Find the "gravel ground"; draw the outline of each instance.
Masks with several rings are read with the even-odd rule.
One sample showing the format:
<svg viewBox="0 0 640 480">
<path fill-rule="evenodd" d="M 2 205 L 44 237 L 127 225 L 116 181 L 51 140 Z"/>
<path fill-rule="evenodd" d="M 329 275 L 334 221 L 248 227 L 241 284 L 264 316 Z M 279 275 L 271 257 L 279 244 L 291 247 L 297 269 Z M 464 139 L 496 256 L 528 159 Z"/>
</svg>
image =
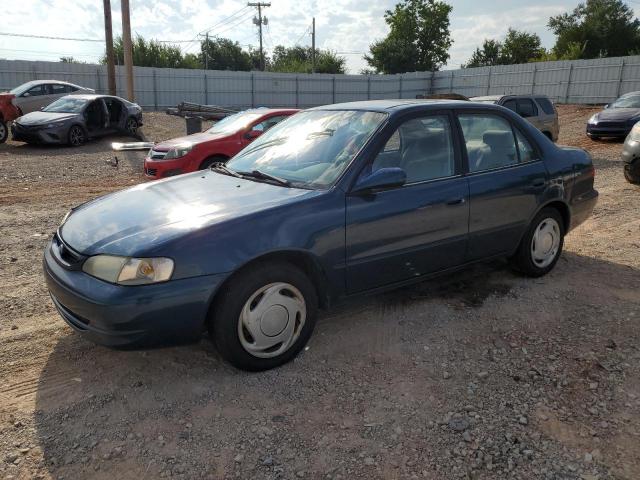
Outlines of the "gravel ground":
<svg viewBox="0 0 640 480">
<path fill-rule="evenodd" d="M 110 163 L 109 138 L 78 149 L 29 147 L 10 142 L 0 146 L 0 413 L 0 478 L 113 479 L 173 478 L 310 479 L 640 479 L 640 255 L 639 189 L 623 181 L 619 142 L 594 143 L 584 136 L 584 124 L 594 109 L 561 106 L 561 143 L 580 146 L 591 151 L 597 168 L 596 181 L 601 197 L 592 218 L 567 237 L 565 252 L 553 273 L 536 281 L 515 275 L 502 263 L 480 266 L 460 274 L 388 293 L 354 300 L 322 314 L 308 348 L 295 362 L 276 370 L 253 375 L 237 371 L 220 362 L 208 338 L 195 345 L 143 351 L 114 351 L 87 343 L 72 332 L 54 311 L 41 275 L 41 254 L 48 237 L 69 208 L 98 195 L 143 181 L 140 152 L 122 154 L 117 170 Z M 185 127 L 179 119 L 149 112 L 144 130 L 150 140 L 169 138 Z"/>
</svg>

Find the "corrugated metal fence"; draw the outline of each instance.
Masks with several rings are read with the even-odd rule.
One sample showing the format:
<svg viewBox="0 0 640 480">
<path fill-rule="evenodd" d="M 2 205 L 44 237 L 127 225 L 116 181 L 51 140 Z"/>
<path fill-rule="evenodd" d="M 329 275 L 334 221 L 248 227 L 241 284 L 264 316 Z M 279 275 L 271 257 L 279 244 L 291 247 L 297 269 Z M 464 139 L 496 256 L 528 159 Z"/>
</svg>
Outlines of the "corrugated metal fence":
<svg viewBox="0 0 640 480">
<path fill-rule="evenodd" d="M 394 75 L 371 75 L 285 74 L 266 72 L 244 72 L 182 69 L 166 69 L 146 67 L 134 67 L 135 100 L 146 109 L 162 109 L 184 101 L 233 107 L 246 108 L 254 106 L 307 107 L 341 102 L 371 99 L 398 98 L 414 98 L 419 94 L 424 94 L 431 72 L 419 72 Z M 58 79 L 95 89 L 98 93 L 106 93 L 107 86 L 106 67 L 102 65 L 74 64 L 53 62 L 40 62 L 9 60 L 0 60 L 0 90 L 8 89 L 30 80 L 39 79 Z M 125 85 L 124 68 L 116 67 L 118 95 L 125 96 Z"/>
<path fill-rule="evenodd" d="M 419 72 L 396 75 L 372 75 L 282 74 L 266 72 L 241 72 L 134 67 L 136 101 L 147 109 L 162 109 L 185 101 L 243 108 L 254 106 L 304 107 L 348 101 L 391 98 L 414 98 L 418 94 L 455 92 L 469 96 L 524 93 L 545 94 L 558 103 L 607 103 L 626 92 L 640 90 L 640 56 L 588 60 L 547 62 L 431 72 Z M 106 66 L 98 65 L 12 60 L 0 60 L 0 90 L 6 90 L 33 79 L 60 79 L 92 88 L 98 92 L 106 93 Z M 117 67 L 118 94 L 124 96 L 124 68 Z"/>
</svg>

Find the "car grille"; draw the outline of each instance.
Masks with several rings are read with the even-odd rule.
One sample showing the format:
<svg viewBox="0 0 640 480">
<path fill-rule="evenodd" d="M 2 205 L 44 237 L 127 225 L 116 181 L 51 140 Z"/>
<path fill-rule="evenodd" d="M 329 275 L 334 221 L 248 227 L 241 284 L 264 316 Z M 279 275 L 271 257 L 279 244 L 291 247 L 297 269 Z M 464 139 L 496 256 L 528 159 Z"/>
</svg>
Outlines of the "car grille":
<svg viewBox="0 0 640 480">
<path fill-rule="evenodd" d="M 146 175 L 152 176 L 156 176 L 157 172 L 157 169 L 151 168 L 146 168 L 145 171 Z"/>
<path fill-rule="evenodd" d="M 154 160 L 160 160 L 164 159 L 167 153 L 168 152 L 160 151 L 156 151 L 152 149 L 149 153 L 149 158 L 150 158 Z"/>
<path fill-rule="evenodd" d="M 70 270 L 80 270 L 86 257 L 72 250 L 61 238 L 57 231 L 51 243 L 51 252 L 55 260 L 64 268 Z"/>
<path fill-rule="evenodd" d="M 597 128 L 618 128 L 623 129 L 628 127 L 627 123 L 623 121 L 599 121 L 598 123 L 594 125 Z"/>
</svg>

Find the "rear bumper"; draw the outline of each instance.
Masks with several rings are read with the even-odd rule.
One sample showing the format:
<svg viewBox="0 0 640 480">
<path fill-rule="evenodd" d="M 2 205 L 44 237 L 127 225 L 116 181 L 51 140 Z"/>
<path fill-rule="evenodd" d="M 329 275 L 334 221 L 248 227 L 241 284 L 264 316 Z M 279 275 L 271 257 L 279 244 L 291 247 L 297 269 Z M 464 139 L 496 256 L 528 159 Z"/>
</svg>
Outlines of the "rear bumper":
<svg viewBox="0 0 640 480">
<path fill-rule="evenodd" d="M 154 285 L 138 286 L 120 286 L 101 281 L 78 270 L 66 270 L 54 259 L 49 245 L 45 251 L 43 262 L 44 275 L 53 303 L 64 320 L 78 333 L 95 343 L 111 347 L 144 346 L 197 340 L 202 334 L 211 299 L 226 275 L 211 275 L 171 281 Z"/>
<path fill-rule="evenodd" d="M 594 189 L 576 198 L 571 204 L 571 218 L 569 231 L 574 229 L 588 219 L 597 203 L 599 194 L 597 190 Z"/>
</svg>

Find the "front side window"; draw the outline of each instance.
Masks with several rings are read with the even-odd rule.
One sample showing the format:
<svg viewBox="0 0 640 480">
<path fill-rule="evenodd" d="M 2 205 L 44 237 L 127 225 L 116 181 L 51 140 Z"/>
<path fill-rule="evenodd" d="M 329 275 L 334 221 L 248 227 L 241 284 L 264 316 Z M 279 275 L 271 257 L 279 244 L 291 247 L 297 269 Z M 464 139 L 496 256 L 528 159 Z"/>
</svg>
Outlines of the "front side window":
<svg viewBox="0 0 640 480">
<path fill-rule="evenodd" d="M 407 176 L 407 183 L 415 183 L 454 175 L 455 167 L 455 159 L 451 126 L 447 115 L 432 115 L 408 120 L 401 124 L 392 135 L 385 146 L 372 163 L 370 171 L 375 171 L 381 168 L 396 167 L 403 169 Z M 368 173 L 367 168 L 364 173 Z"/>
<path fill-rule="evenodd" d="M 462 127 L 469 165 L 470 173 L 513 165 L 518 163 L 518 156 L 513 131 L 509 122 L 500 116 L 489 114 L 462 114 L 458 117 Z"/>
<path fill-rule="evenodd" d="M 324 188 L 330 186 L 346 168 L 357 153 L 387 117 L 386 113 L 350 110 L 339 111 L 323 110 L 310 110 L 299 113 L 271 128 L 228 162 L 227 167 L 238 172 L 251 172 L 257 170 L 288 181 L 292 184 L 312 188 Z"/>
<path fill-rule="evenodd" d="M 213 134 L 230 134 L 235 133 L 247 127 L 260 118 L 263 114 L 257 113 L 242 112 L 226 117 L 219 121 L 205 132 Z"/>
<path fill-rule="evenodd" d="M 289 116 L 287 115 L 279 115 L 275 116 L 272 116 L 257 124 L 252 127 L 252 130 L 256 131 L 265 132 Z"/>
<path fill-rule="evenodd" d="M 46 95 L 47 93 L 45 86 L 46 85 L 38 85 L 28 90 L 26 93 L 28 93 L 28 96 L 39 96 Z"/>
<path fill-rule="evenodd" d="M 511 100 L 507 100 L 503 105 L 504 107 L 509 109 L 515 112 L 517 112 L 517 103 L 515 99 L 509 99 Z"/>
</svg>

